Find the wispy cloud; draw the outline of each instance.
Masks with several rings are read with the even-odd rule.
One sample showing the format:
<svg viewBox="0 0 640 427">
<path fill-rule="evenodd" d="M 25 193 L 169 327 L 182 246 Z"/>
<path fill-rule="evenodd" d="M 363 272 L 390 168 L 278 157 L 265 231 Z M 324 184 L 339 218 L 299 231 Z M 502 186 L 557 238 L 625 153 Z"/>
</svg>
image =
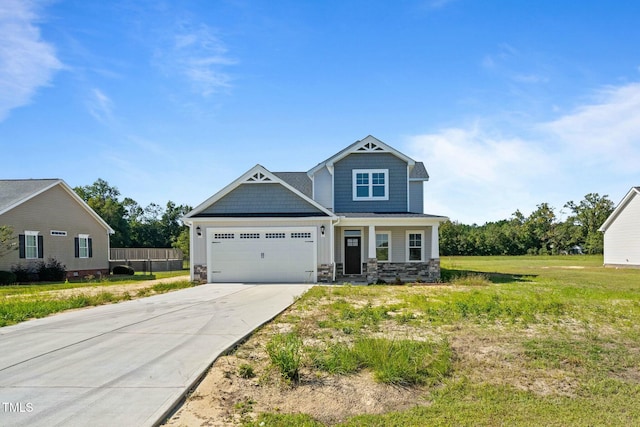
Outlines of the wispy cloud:
<svg viewBox="0 0 640 427">
<path fill-rule="evenodd" d="M 10 111 L 18 107 L 29 104 L 39 88 L 49 84 L 55 72 L 63 67 L 62 63 L 57 59 L 54 47 L 41 39 L 40 31 L 36 24 L 39 20 L 38 11 L 35 3 L 27 0 L 3 0 L 0 4 L 0 121 L 4 120 L 8 115 Z"/>
<path fill-rule="evenodd" d="M 113 102 L 102 90 L 95 88 L 90 92 L 90 96 L 87 102 L 87 107 L 90 113 L 95 119 L 104 124 L 108 124 L 113 122 Z"/>
<path fill-rule="evenodd" d="M 623 86 L 609 87 L 597 92 L 594 101 L 579 107 L 573 112 L 541 126 L 543 130 L 548 132 L 558 141 L 571 151 L 571 158 L 581 161 L 585 165 L 615 165 L 617 171 L 638 172 L 640 163 L 640 83 L 633 83 Z"/>
<path fill-rule="evenodd" d="M 156 60 L 168 75 L 179 75 L 187 80 L 195 92 L 205 97 L 230 87 L 232 78 L 226 70 L 227 66 L 236 64 L 236 60 L 229 56 L 227 48 L 210 27 L 204 24 L 194 26 L 187 22 L 181 22 L 178 26 L 176 32 L 166 42 L 166 46 L 156 52 Z"/>
<path fill-rule="evenodd" d="M 508 218 L 517 208 L 526 213 L 540 203 L 547 202 L 559 209 L 570 199 L 577 199 L 590 192 L 609 194 L 627 191 L 629 186 L 639 184 L 640 172 L 640 82 L 614 87 L 608 87 L 596 92 L 593 100 L 578 107 L 572 112 L 547 122 L 525 124 L 520 128 L 521 136 L 506 137 L 487 121 L 459 127 L 444 129 L 432 134 L 417 135 L 410 138 L 408 154 L 415 158 L 424 160 L 432 178 L 427 187 L 427 212 L 449 215 L 453 219 L 468 223 Z M 578 193 L 567 197 L 568 190 Z M 524 128 L 536 130 L 534 135 Z M 518 129 L 511 129 L 511 133 L 518 133 Z"/>
</svg>

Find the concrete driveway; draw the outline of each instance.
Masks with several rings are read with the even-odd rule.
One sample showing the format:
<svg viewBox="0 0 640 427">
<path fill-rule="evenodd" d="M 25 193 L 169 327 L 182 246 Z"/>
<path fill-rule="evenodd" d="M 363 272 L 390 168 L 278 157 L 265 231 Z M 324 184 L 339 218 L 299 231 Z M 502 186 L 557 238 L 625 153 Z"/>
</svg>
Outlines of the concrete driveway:
<svg viewBox="0 0 640 427">
<path fill-rule="evenodd" d="M 0 425 L 25 426 L 149 426 L 159 423 L 221 353 L 292 304 L 295 299 L 312 285 L 269 285 L 209 284 L 188 289 L 117 304 L 65 313 L 0 329 Z"/>
</svg>

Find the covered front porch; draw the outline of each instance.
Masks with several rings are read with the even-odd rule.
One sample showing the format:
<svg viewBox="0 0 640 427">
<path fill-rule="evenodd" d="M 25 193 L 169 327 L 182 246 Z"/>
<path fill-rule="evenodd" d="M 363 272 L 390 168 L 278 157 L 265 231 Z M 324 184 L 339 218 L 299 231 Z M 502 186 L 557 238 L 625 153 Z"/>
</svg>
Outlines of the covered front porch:
<svg viewBox="0 0 640 427">
<path fill-rule="evenodd" d="M 341 218 L 333 227 L 335 271 L 335 281 L 342 282 L 388 283 L 413 281 L 434 282 L 440 279 L 439 245 L 438 240 L 438 225 L 446 218 L 420 214 L 369 214 L 338 214 Z"/>
</svg>

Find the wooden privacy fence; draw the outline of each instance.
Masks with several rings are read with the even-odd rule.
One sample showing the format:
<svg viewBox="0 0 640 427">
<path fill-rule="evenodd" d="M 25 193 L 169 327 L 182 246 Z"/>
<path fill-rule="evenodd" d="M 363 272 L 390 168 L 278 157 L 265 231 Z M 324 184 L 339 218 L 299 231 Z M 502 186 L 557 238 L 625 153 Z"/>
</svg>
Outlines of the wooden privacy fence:
<svg viewBox="0 0 640 427">
<path fill-rule="evenodd" d="M 181 270 L 183 266 L 183 254 L 181 250 L 173 248 L 110 248 L 110 269 L 117 265 L 127 265 L 132 267 L 137 271 L 170 271 Z"/>
</svg>

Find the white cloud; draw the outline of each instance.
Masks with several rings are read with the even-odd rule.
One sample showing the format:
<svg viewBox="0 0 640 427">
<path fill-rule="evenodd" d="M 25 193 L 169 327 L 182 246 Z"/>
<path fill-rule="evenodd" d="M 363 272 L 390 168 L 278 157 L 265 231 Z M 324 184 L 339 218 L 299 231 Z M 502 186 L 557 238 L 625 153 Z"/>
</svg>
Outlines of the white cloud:
<svg viewBox="0 0 640 427">
<path fill-rule="evenodd" d="M 99 89 L 93 89 L 87 106 L 91 115 L 101 123 L 106 124 L 113 122 L 113 104 L 110 98 Z"/>
<path fill-rule="evenodd" d="M 31 1 L 19 0 L 3 0 L 0 4 L 0 121 L 4 120 L 12 109 L 28 104 L 36 93 L 39 88 L 49 84 L 55 71 L 64 67 L 57 57 L 53 46 L 41 40 L 39 29 L 36 24 L 38 20 L 35 4 Z"/>
<path fill-rule="evenodd" d="M 466 129 L 460 128 L 445 129 L 436 134 L 420 135 L 410 138 L 410 155 L 417 159 L 423 159 L 432 178 L 426 185 L 426 209 L 428 213 L 447 215 L 452 219 L 467 223 L 481 223 L 491 220 L 508 218 L 520 206 L 534 206 L 543 200 L 534 201 L 529 187 L 534 180 L 539 182 L 552 175 L 556 165 L 553 157 L 534 145 L 518 138 L 508 138 L 492 134 L 482 129 L 476 124 Z M 435 212 L 433 208 L 444 209 Z"/>
<path fill-rule="evenodd" d="M 419 135 L 410 137 L 408 155 L 425 163 L 432 179 L 426 185 L 426 212 L 442 214 L 467 224 L 507 219 L 517 208 L 527 215 L 540 203 L 547 202 L 559 211 L 568 200 L 578 200 L 590 191 L 602 194 L 624 194 L 631 186 L 640 184 L 640 82 L 606 88 L 597 92 L 594 100 L 576 108 L 575 111 L 548 122 L 526 124 L 519 129 L 521 136 L 509 139 L 493 129 L 491 124 L 478 122 L 470 126 L 444 129 L 432 134 Z M 525 134 L 531 128 L 537 131 L 537 135 Z"/>
<path fill-rule="evenodd" d="M 575 161 L 579 161 L 586 165 L 614 166 L 618 171 L 629 172 L 638 171 L 640 163 L 640 83 L 632 83 L 624 86 L 608 87 L 598 92 L 594 102 L 577 108 L 574 112 L 551 122 L 541 125 L 542 129 L 550 134 L 554 140 L 566 147 Z"/>
<path fill-rule="evenodd" d="M 211 28 L 203 24 L 195 27 L 183 21 L 179 26 L 177 32 L 167 41 L 167 45 L 156 53 L 156 58 L 162 69 L 169 74 L 176 74 L 181 76 L 191 83 L 193 90 L 202 96 L 207 97 L 221 90 L 230 87 L 231 77 L 224 68 L 237 62 L 228 56 L 228 52 L 223 42 L 213 34 Z"/>
</svg>

